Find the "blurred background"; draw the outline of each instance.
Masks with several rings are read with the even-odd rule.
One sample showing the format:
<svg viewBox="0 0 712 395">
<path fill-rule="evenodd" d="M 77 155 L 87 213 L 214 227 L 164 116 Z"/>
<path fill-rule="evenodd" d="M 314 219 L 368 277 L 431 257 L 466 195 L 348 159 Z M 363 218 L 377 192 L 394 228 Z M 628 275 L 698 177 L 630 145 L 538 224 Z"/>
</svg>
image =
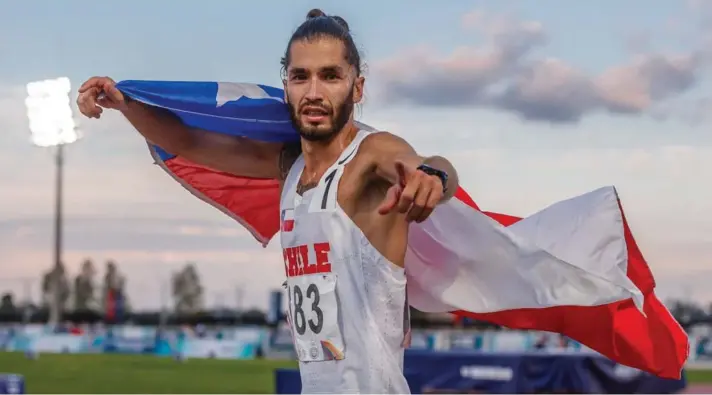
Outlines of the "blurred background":
<svg viewBox="0 0 712 395">
<path fill-rule="evenodd" d="M 366 100 L 357 112 L 361 121 L 403 136 L 424 154 L 439 154 L 452 159 L 472 196 L 484 209 L 525 217 L 553 203 L 607 185 L 617 186 L 630 226 L 658 281 L 657 294 L 689 333 L 692 345 L 685 380 L 660 382 L 640 372 L 610 363 L 593 364 L 593 353 L 572 340 L 545 333 L 507 331 L 491 325 L 413 311 L 413 350 L 472 353 L 476 359 L 429 366 L 435 376 L 412 378 L 413 391 L 480 392 L 709 392 L 711 381 L 712 267 L 712 0 L 536 2 L 514 1 L 306 1 L 244 3 L 224 0 L 178 3 L 165 0 L 108 2 L 28 0 L 3 4 L 0 16 L 0 344 L 0 373 L 22 375 L 27 392 L 80 393 L 265 393 L 294 391 L 291 338 L 283 322 L 282 259 L 277 241 L 264 248 L 234 221 L 191 195 L 152 164 L 145 142 L 119 115 L 108 112 L 99 121 L 80 118 L 74 104 L 79 84 L 95 74 L 124 79 L 236 81 L 281 86 L 279 60 L 293 31 L 312 7 L 346 18 L 367 63 Z M 70 119 L 71 129 L 58 141 L 42 139 L 47 114 L 27 83 L 52 80 L 57 100 L 53 117 Z M 514 368 L 530 352 L 550 357 L 535 380 Z M 503 352 L 506 359 L 480 359 Z M 553 365 L 577 368 L 563 373 Z M 582 381 L 599 383 L 583 388 Z"/>
</svg>

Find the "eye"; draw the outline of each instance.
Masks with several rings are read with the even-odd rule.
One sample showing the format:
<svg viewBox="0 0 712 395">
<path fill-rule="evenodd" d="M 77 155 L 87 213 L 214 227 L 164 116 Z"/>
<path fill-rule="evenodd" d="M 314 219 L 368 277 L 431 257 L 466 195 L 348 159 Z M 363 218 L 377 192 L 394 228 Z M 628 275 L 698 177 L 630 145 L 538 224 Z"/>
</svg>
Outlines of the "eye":
<svg viewBox="0 0 712 395">
<path fill-rule="evenodd" d="M 327 73 L 323 75 L 324 80 L 330 81 L 339 79 L 339 75 L 337 73 L 331 72 L 329 73 Z"/>
</svg>

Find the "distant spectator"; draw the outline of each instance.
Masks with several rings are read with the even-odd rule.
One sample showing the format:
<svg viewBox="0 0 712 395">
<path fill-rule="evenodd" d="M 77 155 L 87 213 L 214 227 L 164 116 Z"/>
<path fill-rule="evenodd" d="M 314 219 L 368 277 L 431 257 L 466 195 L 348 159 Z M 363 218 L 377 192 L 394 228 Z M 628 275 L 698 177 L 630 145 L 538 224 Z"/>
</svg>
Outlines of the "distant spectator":
<svg viewBox="0 0 712 395">
<path fill-rule="evenodd" d="M 107 261 L 107 270 L 104 279 L 104 290 L 103 294 L 104 300 L 104 311 L 106 320 L 111 323 L 117 323 L 122 322 L 128 310 L 128 302 L 125 291 L 126 278 L 119 273 L 115 263 L 112 261 Z"/>
</svg>

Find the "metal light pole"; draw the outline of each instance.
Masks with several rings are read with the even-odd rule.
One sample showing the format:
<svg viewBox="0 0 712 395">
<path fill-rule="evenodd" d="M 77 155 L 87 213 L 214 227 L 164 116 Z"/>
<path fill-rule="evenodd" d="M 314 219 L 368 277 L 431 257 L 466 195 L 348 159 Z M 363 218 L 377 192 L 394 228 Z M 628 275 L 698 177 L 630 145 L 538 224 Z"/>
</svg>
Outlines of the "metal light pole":
<svg viewBox="0 0 712 395">
<path fill-rule="evenodd" d="M 71 83 L 69 79 L 65 77 L 28 83 L 27 88 L 28 95 L 25 101 L 29 120 L 29 128 L 31 132 L 33 144 L 40 147 L 54 147 L 56 172 L 55 193 L 54 248 L 53 267 L 56 274 L 62 265 L 63 221 L 63 189 L 64 145 L 77 141 L 79 137 L 70 104 Z M 58 324 L 61 317 L 61 279 L 58 275 L 54 275 L 52 279 L 52 296 L 50 305 L 49 324 Z"/>
<path fill-rule="evenodd" d="M 63 190 L 64 156 L 64 144 L 57 144 L 55 151 L 55 170 L 56 174 L 55 187 L 55 208 L 54 231 L 54 263 L 55 271 L 59 269 L 62 265 L 63 229 Z M 53 302 L 48 321 L 49 325 L 54 325 L 58 324 L 61 318 L 61 302 L 62 278 L 55 272 L 53 295 Z"/>
</svg>

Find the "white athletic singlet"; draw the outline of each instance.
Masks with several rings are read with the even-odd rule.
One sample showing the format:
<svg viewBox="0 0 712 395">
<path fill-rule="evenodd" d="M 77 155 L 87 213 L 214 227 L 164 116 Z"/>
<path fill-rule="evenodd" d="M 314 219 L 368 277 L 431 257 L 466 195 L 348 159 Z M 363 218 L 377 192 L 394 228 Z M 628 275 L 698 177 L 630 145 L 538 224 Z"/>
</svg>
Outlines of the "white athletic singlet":
<svg viewBox="0 0 712 395">
<path fill-rule="evenodd" d="M 296 189 L 304 167 L 303 156 L 299 157 L 291 169 L 285 182 L 281 198 L 281 240 L 287 277 L 285 284 L 288 292 L 289 318 L 300 369 L 303 393 L 410 393 L 403 371 L 404 344 L 410 330 L 404 270 L 386 259 L 373 247 L 362 232 L 337 204 L 337 194 L 344 167 L 354 156 L 360 144 L 369 132 L 361 130 L 335 163 L 326 171 L 316 187 L 299 196 Z"/>
</svg>

